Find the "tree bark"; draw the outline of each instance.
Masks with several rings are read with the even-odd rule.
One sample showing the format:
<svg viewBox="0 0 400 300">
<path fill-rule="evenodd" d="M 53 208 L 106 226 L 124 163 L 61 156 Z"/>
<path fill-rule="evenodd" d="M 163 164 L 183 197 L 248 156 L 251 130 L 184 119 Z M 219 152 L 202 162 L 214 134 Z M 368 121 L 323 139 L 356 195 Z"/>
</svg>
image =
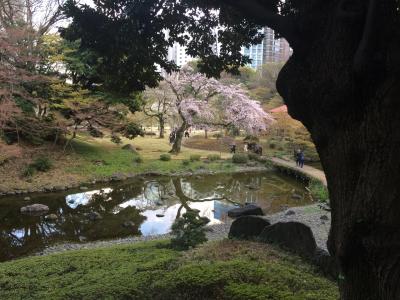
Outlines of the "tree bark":
<svg viewBox="0 0 400 300">
<path fill-rule="evenodd" d="M 184 133 L 189 127 L 189 126 L 186 121 L 184 121 L 176 133 L 176 137 L 172 148 L 170 151 L 170 153 L 175 154 L 179 154 L 181 150 L 181 145 L 184 134 Z"/>
<path fill-rule="evenodd" d="M 205 129 L 205 139 L 208 139 L 208 131 L 209 130 Z"/>
<path fill-rule="evenodd" d="M 328 244 L 329 251 L 338 261 L 341 272 L 339 282 L 342 300 L 378 300 L 400 299 L 400 172 L 400 117 L 400 81 L 394 84 L 383 84 L 391 88 L 381 89 L 369 99 L 363 99 L 366 104 L 357 111 L 347 111 L 347 115 L 334 128 L 326 124 L 309 127 L 319 153 L 327 177 L 332 211 L 332 224 Z"/>
<path fill-rule="evenodd" d="M 165 137 L 165 121 L 163 117 L 159 117 L 159 138 L 162 139 Z"/>
</svg>

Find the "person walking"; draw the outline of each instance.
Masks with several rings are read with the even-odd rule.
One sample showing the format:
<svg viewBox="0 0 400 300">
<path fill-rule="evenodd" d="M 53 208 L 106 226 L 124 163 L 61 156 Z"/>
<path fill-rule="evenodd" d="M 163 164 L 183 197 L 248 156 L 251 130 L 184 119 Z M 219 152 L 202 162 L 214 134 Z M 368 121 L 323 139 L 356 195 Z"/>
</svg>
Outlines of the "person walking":
<svg viewBox="0 0 400 300">
<path fill-rule="evenodd" d="M 296 166 L 300 166 L 300 156 L 301 150 L 299 149 L 297 149 L 294 154 L 296 163 Z"/>
<path fill-rule="evenodd" d="M 246 154 L 248 151 L 248 144 L 246 143 L 244 143 L 244 149 L 243 149 Z"/>
<path fill-rule="evenodd" d="M 299 164 L 300 168 L 303 168 L 304 164 L 305 156 L 304 157 L 304 152 L 302 151 L 300 151 L 299 158 Z"/>
<path fill-rule="evenodd" d="M 236 152 L 236 144 L 232 144 L 230 148 L 231 153 L 235 154 Z"/>
</svg>

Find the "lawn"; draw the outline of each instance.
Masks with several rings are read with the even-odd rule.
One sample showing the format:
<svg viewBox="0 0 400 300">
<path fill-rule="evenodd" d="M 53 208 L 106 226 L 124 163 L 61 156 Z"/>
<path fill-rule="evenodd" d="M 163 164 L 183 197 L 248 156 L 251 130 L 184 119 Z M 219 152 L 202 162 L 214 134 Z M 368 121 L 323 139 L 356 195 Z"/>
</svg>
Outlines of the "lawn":
<svg viewBox="0 0 400 300">
<path fill-rule="evenodd" d="M 178 252 L 168 247 L 168 241 L 151 242 L 97 249 L 74 251 L 42 257 L 32 257 L 0 264 L 0 299 L 179 299 L 252 299 L 331 300 L 338 299 L 338 290 L 336 284 L 316 273 L 314 268 L 297 258 L 277 251 L 268 245 L 255 243 L 225 240 L 217 242 L 208 243 L 197 249 L 184 252 Z"/>
<path fill-rule="evenodd" d="M 171 161 L 160 161 L 160 155 L 168 153 L 171 147 L 168 143 L 167 139 L 160 139 L 153 137 L 138 137 L 132 141 L 124 139 L 121 145 L 115 145 L 108 139 L 95 139 L 85 136 L 80 136 L 73 142 L 73 150 L 79 162 L 67 170 L 70 172 L 78 174 L 87 174 L 93 176 L 110 176 L 116 173 L 142 173 L 152 171 L 162 172 L 193 171 L 200 168 L 216 171 L 221 170 L 232 171 L 234 167 L 232 164 L 221 161 L 208 163 L 206 164 L 201 161 L 194 161 L 184 165 L 183 161 L 190 160 L 191 155 L 200 155 L 203 160 L 210 155 L 220 154 L 219 152 L 203 150 L 194 150 L 183 147 L 182 152 L 178 155 L 171 155 Z M 122 149 L 122 145 L 131 144 L 140 150 L 135 153 Z M 220 157 L 224 159 L 231 158 L 229 154 L 225 153 Z M 140 163 L 135 162 L 136 157 L 141 157 L 143 161 Z M 98 165 L 93 162 L 100 161 L 105 163 Z"/>
</svg>

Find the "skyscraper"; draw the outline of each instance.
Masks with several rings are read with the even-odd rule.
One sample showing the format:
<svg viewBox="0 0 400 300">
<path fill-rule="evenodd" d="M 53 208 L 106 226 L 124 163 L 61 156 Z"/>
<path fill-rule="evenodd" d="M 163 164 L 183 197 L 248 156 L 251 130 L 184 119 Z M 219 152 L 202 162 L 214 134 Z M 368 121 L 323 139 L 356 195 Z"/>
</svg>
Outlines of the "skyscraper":
<svg viewBox="0 0 400 300">
<path fill-rule="evenodd" d="M 284 62 L 288 60 L 291 54 L 291 50 L 289 45 L 287 41 L 283 38 L 275 39 L 275 32 L 270 28 L 266 27 L 261 31 L 265 34 L 261 44 L 253 45 L 248 48 L 242 48 L 242 54 L 248 56 L 253 61 L 248 65 L 255 69 L 256 69 L 262 66 L 263 64 L 271 62 Z"/>
</svg>

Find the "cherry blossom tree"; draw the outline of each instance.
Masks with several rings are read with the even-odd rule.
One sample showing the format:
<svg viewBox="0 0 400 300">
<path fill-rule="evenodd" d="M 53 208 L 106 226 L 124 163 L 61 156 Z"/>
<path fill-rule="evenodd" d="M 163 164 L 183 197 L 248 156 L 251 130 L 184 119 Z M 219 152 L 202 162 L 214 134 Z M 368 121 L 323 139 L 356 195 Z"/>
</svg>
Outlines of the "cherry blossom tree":
<svg viewBox="0 0 400 300">
<path fill-rule="evenodd" d="M 251 99 L 239 85 L 226 85 L 212 78 L 207 78 L 204 74 L 196 73 L 187 68 L 178 73 L 174 73 L 165 79 L 169 86 L 175 96 L 173 104 L 173 108 L 182 121 L 176 132 L 176 137 L 172 148 L 170 152 L 176 154 L 180 153 L 182 139 L 185 131 L 192 126 L 196 126 L 204 128 L 226 127 L 232 126 L 252 134 L 256 134 L 267 129 L 269 125 L 273 123 L 274 119 L 267 113 L 262 108 L 258 102 Z"/>
</svg>

